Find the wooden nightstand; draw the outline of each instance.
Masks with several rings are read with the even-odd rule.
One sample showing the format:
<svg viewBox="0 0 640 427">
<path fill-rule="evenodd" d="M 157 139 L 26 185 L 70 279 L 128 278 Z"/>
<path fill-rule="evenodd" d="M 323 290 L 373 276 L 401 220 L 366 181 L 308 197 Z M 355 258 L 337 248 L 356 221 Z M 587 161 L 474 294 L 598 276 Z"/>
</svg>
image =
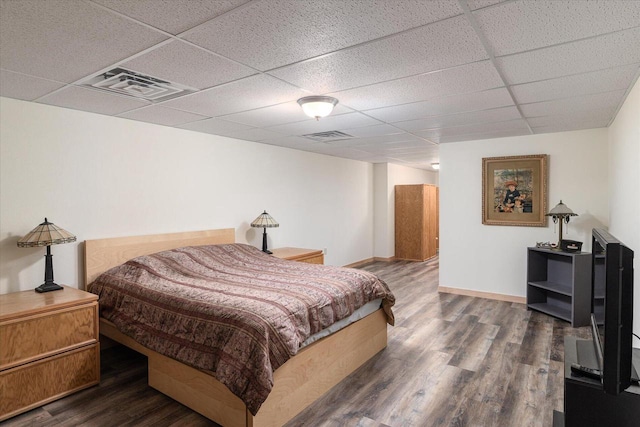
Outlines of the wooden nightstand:
<svg viewBox="0 0 640 427">
<path fill-rule="evenodd" d="M 37 294 L 33 290 L 0 295 L 0 396 L 0 421 L 45 404 L 79 390 L 99 383 L 100 372 L 98 332 L 98 310 L 97 295 L 65 286 L 63 290 Z"/>
<path fill-rule="evenodd" d="M 278 248 L 272 250 L 274 256 L 284 259 L 291 260 L 313 264 L 324 264 L 324 256 L 322 250 L 286 247 L 284 248 Z"/>
</svg>

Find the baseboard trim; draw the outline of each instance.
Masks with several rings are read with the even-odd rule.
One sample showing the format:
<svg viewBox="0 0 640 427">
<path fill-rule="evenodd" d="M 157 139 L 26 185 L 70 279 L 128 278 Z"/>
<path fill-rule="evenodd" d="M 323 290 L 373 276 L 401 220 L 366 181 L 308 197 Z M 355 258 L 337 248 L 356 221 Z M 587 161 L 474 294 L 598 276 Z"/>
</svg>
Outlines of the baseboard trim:
<svg viewBox="0 0 640 427">
<path fill-rule="evenodd" d="M 395 257 L 386 258 L 376 257 L 372 257 L 374 258 L 370 258 L 359 261 L 346 265 L 342 266 L 344 267 L 351 268 L 356 268 L 370 263 L 373 262 L 379 261 L 384 262 L 390 262 L 395 260 Z"/>
<path fill-rule="evenodd" d="M 437 291 L 441 293 L 447 293 L 475 297 L 483 298 L 501 301 L 516 303 L 526 304 L 526 298 L 517 296 L 509 295 L 487 292 L 464 289 L 447 287 L 439 286 Z"/>
</svg>

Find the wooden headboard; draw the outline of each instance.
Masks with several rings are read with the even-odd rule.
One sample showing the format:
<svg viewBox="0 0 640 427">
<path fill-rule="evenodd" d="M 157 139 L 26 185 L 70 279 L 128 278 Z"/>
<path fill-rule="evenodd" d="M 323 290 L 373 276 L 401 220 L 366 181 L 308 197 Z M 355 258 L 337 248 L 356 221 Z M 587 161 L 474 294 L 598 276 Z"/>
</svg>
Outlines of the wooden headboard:
<svg viewBox="0 0 640 427">
<path fill-rule="evenodd" d="M 235 232 L 234 228 L 222 229 L 140 236 L 133 236 L 90 240 L 86 240 L 84 245 L 85 257 L 85 288 L 103 272 L 136 257 L 153 253 L 185 246 L 192 246 L 231 243 L 235 243 Z"/>
</svg>

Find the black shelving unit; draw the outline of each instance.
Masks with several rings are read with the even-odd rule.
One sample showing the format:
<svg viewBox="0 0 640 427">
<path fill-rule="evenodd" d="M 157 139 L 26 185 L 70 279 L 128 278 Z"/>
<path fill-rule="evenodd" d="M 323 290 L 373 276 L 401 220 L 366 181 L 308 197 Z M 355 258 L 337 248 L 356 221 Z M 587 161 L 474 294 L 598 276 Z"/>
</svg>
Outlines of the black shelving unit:
<svg viewBox="0 0 640 427">
<path fill-rule="evenodd" d="M 529 247 L 528 251 L 527 270 L 527 307 L 570 322 L 573 327 L 589 325 L 591 309 L 591 254 L 586 252 L 569 253 L 557 250 Z"/>
<path fill-rule="evenodd" d="M 564 340 L 565 379 L 564 384 L 564 414 L 554 412 L 553 427 L 600 427 L 604 426 L 627 427 L 637 427 L 640 419 L 640 386 L 633 384 L 618 395 L 612 395 L 604 393 L 601 381 L 574 374 L 571 370 L 571 363 L 579 363 L 592 368 L 597 368 L 597 361 L 595 353 L 595 348 L 591 340 L 581 340 L 567 335 Z M 640 349 L 633 348 L 633 361 L 635 367 L 640 363 Z"/>
<path fill-rule="evenodd" d="M 594 304 L 593 308 L 598 326 L 604 324 L 604 314 L 605 292 L 605 285 L 606 281 L 605 274 L 605 262 L 606 258 L 604 254 L 596 254 L 594 258 L 593 275 L 594 273 L 593 294 L 594 292 L 593 304 Z"/>
</svg>

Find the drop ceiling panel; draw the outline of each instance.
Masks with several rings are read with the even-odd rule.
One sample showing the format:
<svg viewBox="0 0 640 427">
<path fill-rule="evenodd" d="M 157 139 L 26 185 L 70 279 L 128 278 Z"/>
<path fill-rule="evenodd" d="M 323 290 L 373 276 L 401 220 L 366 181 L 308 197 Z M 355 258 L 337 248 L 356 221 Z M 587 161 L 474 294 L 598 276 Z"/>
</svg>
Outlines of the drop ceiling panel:
<svg viewBox="0 0 640 427">
<path fill-rule="evenodd" d="M 632 65 L 563 77 L 559 78 L 512 86 L 511 88 L 517 102 L 522 103 L 529 103 L 576 96 L 581 95 L 625 89 L 633 82 L 635 76 L 640 69 L 640 64 L 632 64 Z"/>
<path fill-rule="evenodd" d="M 246 125 L 214 118 L 189 123 L 178 126 L 180 128 L 213 134 L 227 134 L 233 132 L 251 129 L 251 127 Z"/>
<path fill-rule="evenodd" d="M 444 136 L 439 139 L 439 143 L 448 143 L 464 141 L 483 140 L 506 137 L 523 136 L 529 135 L 532 133 L 527 130 L 522 130 L 516 129 L 512 130 L 508 129 L 509 130 L 499 130 L 487 132 L 455 136 Z"/>
<path fill-rule="evenodd" d="M 455 95 L 422 102 L 364 111 L 368 115 L 385 122 L 391 122 L 391 123 L 416 119 L 432 116 L 460 113 L 500 107 L 514 105 L 513 101 L 506 88 L 500 88 L 468 94 Z"/>
<path fill-rule="evenodd" d="M 575 126 L 575 124 L 581 124 L 591 122 L 601 123 L 610 119 L 615 112 L 615 107 L 611 108 L 581 111 L 571 110 L 565 112 L 561 114 L 557 114 L 528 118 L 527 121 L 532 128 L 566 126 Z"/>
<path fill-rule="evenodd" d="M 396 159 L 408 162 L 424 162 L 436 159 L 430 154 L 428 153 L 423 153 L 403 154 L 399 153 L 397 154 L 390 154 L 389 156 Z"/>
<path fill-rule="evenodd" d="M 319 93 L 334 92 L 451 67 L 489 58 L 468 21 L 463 17 L 455 17 L 383 39 L 271 71 L 269 73 L 301 87 Z"/>
<path fill-rule="evenodd" d="M 637 47 L 640 39 L 640 27 L 636 28 L 575 42 L 503 57 L 496 59 L 497 64 L 503 71 L 508 83 L 513 84 L 530 82 L 616 67 L 640 62 L 640 51 Z"/>
<path fill-rule="evenodd" d="M 318 144 L 314 146 L 308 146 L 306 150 L 307 151 L 338 157 L 348 158 L 357 160 L 368 161 L 369 158 L 374 157 L 369 153 L 364 152 L 356 149 L 346 148 L 340 148 L 329 146 L 323 146 L 322 144 Z"/>
<path fill-rule="evenodd" d="M 484 9 L 473 13 L 481 31 L 485 34 L 496 56 L 500 56 L 568 42 L 630 28 L 640 26 L 640 2 L 624 0 L 575 0 L 567 3 L 555 0 L 537 0 L 535 1 L 526 1 L 506 2 L 496 7 Z"/>
<path fill-rule="evenodd" d="M 465 125 L 466 124 L 489 123 L 521 118 L 521 114 L 515 106 L 514 106 L 477 111 L 448 115 L 427 117 L 422 119 L 399 122 L 395 122 L 393 126 L 409 131 L 417 131 L 432 128 L 441 128 Z"/>
<path fill-rule="evenodd" d="M 467 0 L 467 3 L 470 9 L 473 10 L 479 9 L 497 4 L 506 0 Z"/>
<path fill-rule="evenodd" d="M 152 76 L 161 79 L 199 89 L 203 89 L 255 74 L 254 70 L 188 44 L 181 41 L 173 41 L 149 52 L 121 64 L 123 68 Z"/>
<path fill-rule="evenodd" d="M 549 133 L 569 131 L 585 129 L 605 128 L 608 124 L 608 120 L 602 120 L 598 121 L 576 122 L 567 124 L 565 123 L 561 123 L 557 125 L 548 126 L 544 127 L 538 127 L 532 128 L 535 134 Z"/>
<path fill-rule="evenodd" d="M 224 119 L 252 126 L 259 127 L 289 123 L 308 119 L 296 101 L 290 102 L 271 106 L 233 114 L 225 115 Z"/>
<path fill-rule="evenodd" d="M 385 145 L 391 143 L 397 143 L 401 142 L 408 146 L 414 146 L 418 143 L 420 146 L 430 144 L 421 138 L 411 134 L 406 133 L 402 134 L 386 135 L 382 136 L 348 139 L 332 142 L 330 144 L 334 146 L 353 147 L 362 146 Z"/>
<path fill-rule="evenodd" d="M 209 116 L 216 116 L 265 107 L 290 101 L 295 100 L 308 94 L 299 89 L 266 75 L 256 75 L 210 89 L 168 101 L 164 105 L 174 108 Z"/>
<path fill-rule="evenodd" d="M 480 91 L 504 86 L 503 82 L 495 68 L 490 61 L 483 61 L 443 70 L 437 71 L 349 90 L 334 93 L 330 95 L 339 99 L 344 103 L 355 109 L 364 110 L 426 100 L 449 95 Z"/>
<path fill-rule="evenodd" d="M 374 143 L 351 145 L 361 150 L 373 153 L 400 152 L 425 152 L 427 151 L 437 153 L 438 149 L 437 145 L 426 142 L 423 140 L 419 139 L 414 141 L 406 141 L 386 143 Z"/>
<path fill-rule="evenodd" d="M 208 117 L 173 109 L 157 105 L 153 105 L 151 106 L 119 114 L 120 117 L 168 126 L 175 126 L 205 119 Z"/>
<path fill-rule="evenodd" d="M 290 102 L 233 114 L 225 115 L 223 119 L 258 127 L 271 126 L 307 120 L 310 118 L 305 115 L 300 106 L 296 101 Z M 354 112 L 354 111 L 338 103 L 331 114 L 331 116 Z"/>
<path fill-rule="evenodd" d="M 257 128 L 242 130 L 229 132 L 224 134 L 224 136 L 232 137 L 238 139 L 257 142 L 265 140 L 270 140 L 285 136 L 285 135 L 270 130 Z"/>
<path fill-rule="evenodd" d="M 346 114 L 325 117 L 320 120 L 310 119 L 300 122 L 293 123 L 275 126 L 268 129 L 289 135 L 299 135 L 336 130 L 366 126 L 378 125 L 380 122 L 361 113 L 350 113 Z"/>
<path fill-rule="evenodd" d="M 65 85 L 62 83 L 42 79 L 27 75 L 12 72 L 4 70 L 0 70 L 0 96 L 32 101 L 51 92 Z"/>
<path fill-rule="evenodd" d="M 572 110 L 575 111 L 600 110 L 605 110 L 616 107 L 625 91 L 613 91 L 597 94 L 585 95 L 573 98 L 568 98 L 556 100 L 521 105 L 522 113 L 527 117 L 545 116 L 557 114 L 560 115 Z"/>
<path fill-rule="evenodd" d="M 115 115 L 127 111 L 149 105 L 149 102 L 130 97 L 114 95 L 102 91 L 72 86 L 68 86 L 58 91 L 40 98 L 37 102 L 41 103 L 90 112 L 109 115 Z"/>
<path fill-rule="evenodd" d="M 368 137 L 388 135 L 404 133 L 402 129 L 398 129 L 397 127 L 387 124 L 379 124 L 375 125 L 355 128 L 347 128 L 342 130 L 343 132 L 356 137 Z"/>
<path fill-rule="evenodd" d="M 457 3 L 449 1 L 435 1 L 407 0 L 400 2 L 384 0 L 351 0 L 336 8 L 338 2 L 329 1 L 270 0 L 251 3 L 237 11 L 233 11 L 190 32 L 186 39 L 230 58 L 264 71 L 395 33 L 462 13 Z"/>
<path fill-rule="evenodd" d="M 438 138 L 455 136 L 473 134 L 477 134 L 495 131 L 516 130 L 528 131 L 527 122 L 522 119 L 517 119 L 508 121 L 486 124 L 479 124 L 469 125 L 447 128 L 433 129 L 415 132 L 415 135 L 426 138 Z"/>
<path fill-rule="evenodd" d="M 267 139 L 260 142 L 262 143 L 277 146 L 296 149 L 300 147 L 309 147 L 307 146 L 322 144 L 317 142 L 313 142 L 309 139 L 297 136 L 285 136 L 272 139 Z"/>
<path fill-rule="evenodd" d="M 206 0 L 137 0 L 133 1 L 127 0 L 91 0 L 97 3 L 140 21 L 172 34 L 178 34 L 227 12 L 245 3 L 250 0 L 218 0 L 214 1 Z"/>
<path fill-rule="evenodd" d="M 413 134 L 407 133 L 402 133 L 400 134 L 387 135 L 372 137 L 367 137 L 355 139 L 354 138 L 353 142 L 359 145 L 365 144 L 386 145 L 401 142 L 406 146 L 421 146 L 427 144 L 423 139 Z"/>
<path fill-rule="evenodd" d="M 73 82 L 153 45 L 167 38 L 163 35 L 122 17 L 107 13 L 95 6 L 79 0 L 56 1 L 22 0 L 20 1 L 3 1 L 0 17 L 0 62 L 4 69 L 67 83 Z"/>
</svg>

